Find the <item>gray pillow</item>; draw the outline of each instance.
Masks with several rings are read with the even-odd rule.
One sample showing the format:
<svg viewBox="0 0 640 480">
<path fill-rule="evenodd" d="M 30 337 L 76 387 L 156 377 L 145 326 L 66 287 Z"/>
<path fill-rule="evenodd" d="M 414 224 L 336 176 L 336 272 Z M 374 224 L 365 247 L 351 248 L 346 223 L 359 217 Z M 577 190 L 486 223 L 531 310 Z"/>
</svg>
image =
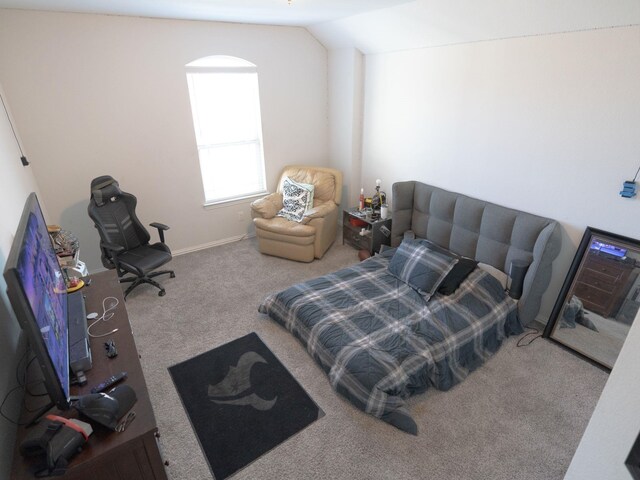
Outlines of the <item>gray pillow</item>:
<svg viewBox="0 0 640 480">
<path fill-rule="evenodd" d="M 390 273 L 416 290 L 428 300 L 434 293 L 458 260 L 442 252 L 430 248 L 425 242 L 418 240 L 404 240 L 397 249 L 389 263 L 388 269 Z"/>
</svg>

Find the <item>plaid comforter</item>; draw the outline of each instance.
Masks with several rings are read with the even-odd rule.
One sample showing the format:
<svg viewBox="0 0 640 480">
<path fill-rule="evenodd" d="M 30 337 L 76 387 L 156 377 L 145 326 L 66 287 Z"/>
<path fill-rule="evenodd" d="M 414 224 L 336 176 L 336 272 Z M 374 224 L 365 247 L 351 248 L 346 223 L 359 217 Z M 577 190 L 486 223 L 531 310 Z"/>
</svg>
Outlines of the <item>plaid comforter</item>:
<svg viewBox="0 0 640 480">
<path fill-rule="evenodd" d="M 477 267 L 451 296 L 435 294 L 428 302 L 415 290 L 389 273 L 387 267 L 394 248 L 356 265 L 324 276 L 294 285 L 283 291 L 268 296 L 260 306 L 259 311 L 268 315 L 299 338 L 312 356 L 328 375 L 333 388 L 362 410 L 410 433 L 417 434 L 417 427 L 405 405 L 405 399 L 432 386 L 441 390 L 447 390 L 459 382 L 496 352 L 505 336 L 521 333 L 522 328 L 518 319 L 516 302 L 506 295 L 499 281 Z"/>
</svg>

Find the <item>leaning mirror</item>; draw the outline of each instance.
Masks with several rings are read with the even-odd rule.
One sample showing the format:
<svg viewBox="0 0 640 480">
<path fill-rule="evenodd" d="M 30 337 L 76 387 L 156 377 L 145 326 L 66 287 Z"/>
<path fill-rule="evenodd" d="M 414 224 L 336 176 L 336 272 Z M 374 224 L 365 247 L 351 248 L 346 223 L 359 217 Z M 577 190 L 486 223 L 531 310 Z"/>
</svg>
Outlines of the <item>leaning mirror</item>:
<svg viewBox="0 0 640 480">
<path fill-rule="evenodd" d="M 640 306 L 640 241 L 589 227 L 587 227 L 546 328 L 545 336 L 550 338 L 607 368 L 612 368 L 625 340 L 627 334 Z"/>
</svg>

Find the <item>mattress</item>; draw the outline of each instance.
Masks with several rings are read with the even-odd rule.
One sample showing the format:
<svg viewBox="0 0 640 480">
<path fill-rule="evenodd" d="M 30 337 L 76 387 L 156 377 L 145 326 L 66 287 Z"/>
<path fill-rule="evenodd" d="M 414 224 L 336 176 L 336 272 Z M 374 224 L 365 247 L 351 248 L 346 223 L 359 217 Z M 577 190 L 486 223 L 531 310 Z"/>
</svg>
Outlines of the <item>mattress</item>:
<svg viewBox="0 0 640 480">
<path fill-rule="evenodd" d="M 446 391 L 464 379 L 497 351 L 506 336 L 523 332 L 517 313 L 517 303 L 505 293 L 499 281 L 478 267 L 464 280 L 453 294 L 446 296 L 437 293 L 428 299 L 389 272 L 387 267 L 395 249 L 390 249 L 351 267 L 298 284 L 268 296 L 258 310 L 283 326 L 301 341 L 309 353 L 326 373 L 333 388 L 360 409 L 408 433 L 417 434 L 417 426 L 405 404 L 407 397 L 426 391 L 430 387 Z"/>
</svg>

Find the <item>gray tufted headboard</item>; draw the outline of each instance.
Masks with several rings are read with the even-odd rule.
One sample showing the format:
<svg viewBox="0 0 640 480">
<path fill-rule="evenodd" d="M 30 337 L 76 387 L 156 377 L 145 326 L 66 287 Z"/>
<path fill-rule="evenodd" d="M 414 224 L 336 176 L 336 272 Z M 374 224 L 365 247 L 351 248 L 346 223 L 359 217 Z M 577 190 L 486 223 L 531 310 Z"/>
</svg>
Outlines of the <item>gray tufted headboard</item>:
<svg viewBox="0 0 640 480">
<path fill-rule="evenodd" d="M 523 260 L 530 264 L 524 281 L 523 294 L 519 301 L 519 315 L 523 325 L 528 325 L 534 320 L 540 308 L 541 298 L 551 279 L 552 262 L 560 252 L 561 238 L 559 227 L 556 221 L 524 212 L 504 207 L 415 181 L 394 183 L 392 188 L 393 198 L 393 214 L 391 246 L 400 245 L 405 231 L 412 230 L 417 237 L 426 238 L 458 254 L 473 258 L 480 262 L 489 264 L 507 273 L 513 259 Z"/>
</svg>

